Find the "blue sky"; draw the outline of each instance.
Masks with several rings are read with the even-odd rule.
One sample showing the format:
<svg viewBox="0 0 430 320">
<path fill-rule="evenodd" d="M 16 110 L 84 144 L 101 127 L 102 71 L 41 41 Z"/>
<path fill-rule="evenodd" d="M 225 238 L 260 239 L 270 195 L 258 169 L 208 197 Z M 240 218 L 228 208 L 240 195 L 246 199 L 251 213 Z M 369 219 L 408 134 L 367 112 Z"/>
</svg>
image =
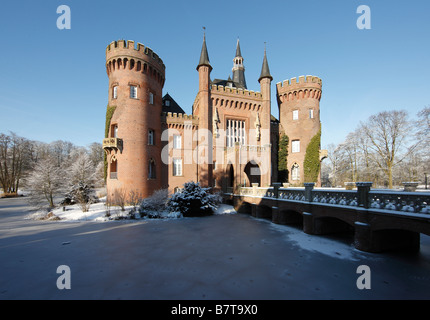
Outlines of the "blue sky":
<svg viewBox="0 0 430 320">
<path fill-rule="evenodd" d="M 430 105 L 430 37 L 430 1 L 349 0 L 251 1 L 161 0 L 149 1 L 9 0 L 3 1 L 0 13 L 0 132 L 13 132 L 30 139 L 48 142 L 61 139 L 83 146 L 102 141 L 108 93 L 108 80 L 105 68 L 105 48 L 112 41 L 122 39 L 140 42 L 154 50 L 163 60 L 166 66 L 166 81 L 163 92 L 170 94 L 189 114 L 198 88 L 198 75 L 196 69 L 200 53 L 204 25 L 210 60 L 213 67 L 211 78 L 227 78 L 231 73 L 237 38 L 240 40 L 248 89 L 259 91 L 258 80 L 266 41 L 268 60 L 272 77 L 272 114 L 279 117 L 275 95 L 277 82 L 303 75 L 314 75 L 323 79 L 323 92 L 321 102 L 322 146 L 341 142 L 358 124 L 379 111 L 405 109 L 413 117 L 424 107 Z M 71 8 L 71 30 L 59 30 L 56 25 L 58 6 L 65 4 Z M 371 8 L 371 30 L 359 30 L 356 25 L 358 6 L 365 4 Z"/>
</svg>

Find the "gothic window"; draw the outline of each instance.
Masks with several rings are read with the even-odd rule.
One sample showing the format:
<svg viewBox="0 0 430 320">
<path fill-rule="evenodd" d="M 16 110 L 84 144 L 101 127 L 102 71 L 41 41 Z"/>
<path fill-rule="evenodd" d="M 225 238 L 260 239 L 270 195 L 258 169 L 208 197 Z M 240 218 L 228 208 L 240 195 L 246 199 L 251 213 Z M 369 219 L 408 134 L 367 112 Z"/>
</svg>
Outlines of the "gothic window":
<svg viewBox="0 0 430 320">
<path fill-rule="evenodd" d="M 300 180 L 300 169 L 298 164 L 296 162 L 292 167 L 291 173 L 292 179 L 293 180 L 295 181 Z"/>
<path fill-rule="evenodd" d="M 239 120 L 228 119 L 227 121 L 226 134 L 227 141 L 226 142 L 227 147 L 232 147 L 237 142 L 241 145 L 245 145 L 245 121 Z"/>
<path fill-rule="evenodd" d="M 152 129 L 148 130 L 148 145 L 154 145 L 154 130 L 150 130 Z"/>
<path fill-rule="evenodd" d="M 117 179 L 117 170 L 118 164 L 116 159 L 114 160 L 110 163 L 110 179 Z"/>
</svg>

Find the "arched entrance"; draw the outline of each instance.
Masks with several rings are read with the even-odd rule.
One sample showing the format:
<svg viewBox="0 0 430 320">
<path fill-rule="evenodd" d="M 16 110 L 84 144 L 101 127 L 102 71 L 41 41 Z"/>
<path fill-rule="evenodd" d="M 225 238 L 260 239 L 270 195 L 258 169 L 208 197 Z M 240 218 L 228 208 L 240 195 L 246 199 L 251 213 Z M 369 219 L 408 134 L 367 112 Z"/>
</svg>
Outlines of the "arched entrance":
<svg viewBox="0 0 430 320">
<path fill-rule="evenodd" d="M 246 175 L 247 181 L 246 185 L 248 186 L 252 186 L 252 183 L 258 183 L 259 186 L 261 186 L 261 173 L 260 168 L 256 162 L 252 160 L 246 164 L 244 171 Z"/>
</svg>

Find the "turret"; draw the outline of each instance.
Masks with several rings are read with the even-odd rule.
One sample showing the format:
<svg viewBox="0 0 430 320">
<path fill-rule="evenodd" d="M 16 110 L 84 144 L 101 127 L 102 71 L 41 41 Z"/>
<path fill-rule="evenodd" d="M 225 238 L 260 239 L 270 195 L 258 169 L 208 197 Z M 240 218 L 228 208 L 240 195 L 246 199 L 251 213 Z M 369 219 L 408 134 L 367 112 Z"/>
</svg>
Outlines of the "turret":
<svg viewBox="0 0 430 320">
<path fill-rule="evenodd" d="M 289 138 L 288 162 L 289 182 L 293 184 L 300 184 L 303 182 L 312 182 L 310 181 L 304 181 L 304 160 L 308 144 L 313 137 L 319 132 L 321 127 L 320 120 L 320 112 L 319 103 L 321 98 L 322 88 L 322 82 L 320 78 L 313 76 L 300 76 L 298 80 L 294 78 L 277 83 L 277 96 L 279 111 L 280 131 L 283 131 Z"/>
<path fill-rule="evenodd" d="M 263 130 L 264 130 L 261 135 L 261 145 L 270 146 L 270 130 L 271 108 L 271 82 L 273 79 L 270 73 L 268 62 L 267 59 L 266 50 L 265 48 L 264 53 L 263 62 L 261 71 L 260 76 L 258 80 L 260 84 L 262 97 L 262 102 L 261 123 Z M 271 185 L 271 155 L 268 151 L 263 162 L 264 167 L 261 169 L 262 177 L 262 185 Z"/>
<path fill-rule="evenodd" d="M 106 68 L 109 79 L 108 100 L 108 109 L 106 123 L 106 138 L 103 144 L 106 154 L 107 166 L 107 188 L 108 196 L 112 197 L 117 189 L 128 197 L 131 192 L 137 193 L 142 197 L 147 197 L 154 191 L 163 187 L 161 183 L 161 124 L 160 117 L 162 109 L 162 90 L 165 79 L 165 67 L 162 60 L 149 48 L 138 43 L 136 47 L 134 41 L 127 41 L 121 40 L 110 43 L 106 50 Z"/>
<path fill-rule="evenodd" d="M 244 59 L 242 56 L 239 42 L 239 38 L 237 41 L 236 54 L 234 59 L 233 60 L 234 64 L 232 69 L 233 73 L 233 80 L 238 87 L 243 89 L 247 89 L 245 77 L 244 71 L 245 73 L 245 68 L 243 63 Z"/>
<path fill-rule="evenodd" d="M 197 99 L 198 103 L 193 111 L 193 115 L 198 115 L 199 119 L 198 140 L 198 178 L 200 183 L 205 187 L 212 186 L 212 160 L 213 162 L 212 156 L 213 152 L 212 147 L 212 122 L 213 112 L 210 91 L 210 72 L 212 71 L 212 67 L 210 64 L 208 52 L 206 44 L 206 39 L 204 34 L 202 47 L 199 62 L 196 68 L 199 74 L 199 90 Z"/>
</svg>

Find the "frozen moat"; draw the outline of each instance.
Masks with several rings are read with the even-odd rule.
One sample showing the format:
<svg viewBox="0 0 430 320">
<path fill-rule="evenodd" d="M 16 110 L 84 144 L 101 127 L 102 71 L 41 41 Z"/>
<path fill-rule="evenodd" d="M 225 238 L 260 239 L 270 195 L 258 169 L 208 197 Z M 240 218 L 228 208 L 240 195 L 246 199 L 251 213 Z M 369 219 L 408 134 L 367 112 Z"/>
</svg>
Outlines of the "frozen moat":
<svg viewBox="0 0 430 320">
<path fill-rule="evenodd" d="M 159 299 L 166 300 L 213 299 L 217 300 L 258 299 L 266 300 L 305 299 L 430 299 L 430 237 L 422 236 L 420 253 L 415 254 L 374 254 L 357 251 L 346 239 L 306 235 L 298 228 L 279 225 L 244 214 L 229 214 L 198 218 L 185 218 L 172 220 L 100 222 L 63 222 L 26 220 L 23 216 L 28 215 L 25 199 L 0 199 L 0 299 Z M 55 272 L 60 265 L 69 265 L 71 274 L 71 289 L 58 290 L 56 284 L 59 275 Z M 356 269 L 361 265 L 367 265 L 371 272 L 371 289 L 358 289 L 356 283 L 359 276 Z"/>
</svg>

